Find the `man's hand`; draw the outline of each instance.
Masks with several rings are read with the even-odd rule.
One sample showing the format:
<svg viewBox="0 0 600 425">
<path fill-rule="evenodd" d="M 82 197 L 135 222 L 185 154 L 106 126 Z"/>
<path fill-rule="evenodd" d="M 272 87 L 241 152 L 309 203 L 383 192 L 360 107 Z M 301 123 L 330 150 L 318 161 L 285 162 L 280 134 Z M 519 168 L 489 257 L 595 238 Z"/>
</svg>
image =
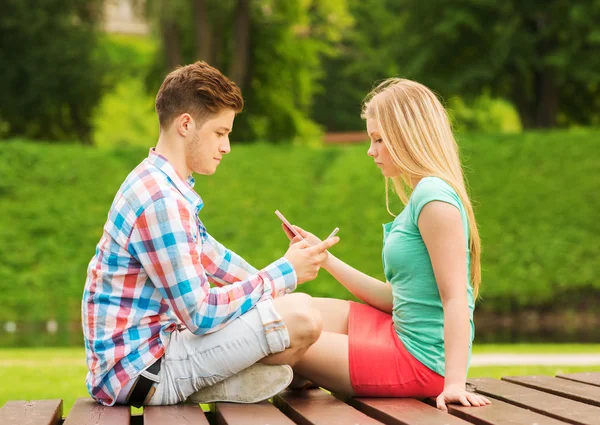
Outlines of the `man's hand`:
<svg viewBox="0 0 600 425">
<path fill-rule="evenodd" d="M 324 241 L 319 242 L 315 245 L 311 245 L 307 239 L 300 240 L 291 244 L 284 257 L 289 260 L 297 274 L 298 284 L 315 279 L 322 264 L 327 259 L 328 255 L 326 250 L 339 242 L 339 237 L 335 236 Z"/>
</svg>

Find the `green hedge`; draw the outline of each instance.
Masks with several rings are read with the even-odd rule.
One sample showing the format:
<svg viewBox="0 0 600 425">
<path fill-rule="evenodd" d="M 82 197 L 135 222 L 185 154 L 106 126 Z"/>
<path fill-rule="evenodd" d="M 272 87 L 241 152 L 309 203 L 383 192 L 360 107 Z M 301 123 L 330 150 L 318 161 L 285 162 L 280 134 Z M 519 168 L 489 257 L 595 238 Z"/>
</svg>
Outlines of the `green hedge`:
<svg viewBox="0 0 600 425">
<path fill-rule="evenodd" d="M 600 155 L 600 132 L 582 130 L 569 132 L 539 132 L 520 135 L 467 135 L 460 139 L 484 246 L 482 301 L 478 308 L 499 311 L 523 307 L 579 309 L 600 300 L 600 219 Z M 128 172 L 148 154 L 146 149 L 101 150 L 75 145 L 54 145 L 14 141 L 0 143 L 0 292 L 2 296 L 1 320 L 78 319 L 87 263 L 93 254 L 114 195 Z M 366 153 L 367 145 L 312 148 L 261 144 L 234 146 L 232 154 L 225 158 L 216 176 L 198 177 L 196 189 L 206 201 L 201 217 L 213 235 L 260 268 L 284 254 L 288 244 L 273 210 L 279 209 L 292 221 L 323 237 L 338 225 L 342 242 L 332 251 L 352 265 L 376 277 L 383 278 L 381 263 L 381 224 L 392 219 L 385 210 L 383 178 Z M 352 297 L 323 270 L 317 280 L 303 285 L 301 289 L 317 296 Z M 396 201 L 392 207 L 398 212 L 402 206 Z"/>
</svg>

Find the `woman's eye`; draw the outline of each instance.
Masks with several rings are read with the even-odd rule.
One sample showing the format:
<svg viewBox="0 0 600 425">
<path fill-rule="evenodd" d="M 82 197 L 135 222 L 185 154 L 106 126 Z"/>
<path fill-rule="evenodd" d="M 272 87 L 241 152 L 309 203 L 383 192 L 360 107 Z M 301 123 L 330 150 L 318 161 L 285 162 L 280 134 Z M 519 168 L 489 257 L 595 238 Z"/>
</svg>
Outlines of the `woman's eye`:
<svg viewBox="0 0 600 425">
<path fill-rule="evenodd" d="M 376 138 L 375 143 L 379 143 L 383 141 L 382 140 L 381 138 L 378 139 L 377 140 Z"/>
</svg>

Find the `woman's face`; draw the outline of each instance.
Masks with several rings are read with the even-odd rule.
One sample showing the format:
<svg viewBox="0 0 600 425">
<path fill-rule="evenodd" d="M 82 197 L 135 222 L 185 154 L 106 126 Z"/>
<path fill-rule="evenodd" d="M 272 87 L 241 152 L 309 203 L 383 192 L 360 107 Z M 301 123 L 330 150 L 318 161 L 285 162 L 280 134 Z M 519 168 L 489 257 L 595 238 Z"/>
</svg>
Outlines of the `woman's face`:
<svg viewBox="0 0 600 425">
<path fill-rule="evenodd" d="M 373 158 L 377 166 L 381 169 L 382 173 L 386 177 L 395 177 L 400 175 L 401 173 L 397 166 L 393 162 L 388 150 L 382 139 L 378 124 L 374 118 L 367 118 L 367 131 L 369 135 L 371 143 L 367 153 L 371 157 Z"/>
</svg>

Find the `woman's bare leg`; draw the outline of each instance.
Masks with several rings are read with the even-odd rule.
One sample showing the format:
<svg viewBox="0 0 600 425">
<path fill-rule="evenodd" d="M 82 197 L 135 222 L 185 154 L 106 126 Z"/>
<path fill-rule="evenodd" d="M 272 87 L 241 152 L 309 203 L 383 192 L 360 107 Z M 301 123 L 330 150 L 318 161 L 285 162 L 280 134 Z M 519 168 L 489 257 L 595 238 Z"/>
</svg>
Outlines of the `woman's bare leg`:
<svg viewBox="0 0 600 425">
<path fill-rule="evenodd" d="M 348 322 L 350 307 L 350 302 L 348 301 L 331 298 L 312 298 L 312 306 L 320 312 L 323 325 L 323 331 L 348 335 Z"/>
<path fill-rule="evenodd" d="M 340 333 L 323 331 L 316 343 L 312 345 L 296 363 L 293 367 L 294 372 L 312 382 L 333 392 L 349 395 L 353 395 L 353 389 L 351 383 L 349 369 L 348 344 L 348 336 Z"/>
</svg>

